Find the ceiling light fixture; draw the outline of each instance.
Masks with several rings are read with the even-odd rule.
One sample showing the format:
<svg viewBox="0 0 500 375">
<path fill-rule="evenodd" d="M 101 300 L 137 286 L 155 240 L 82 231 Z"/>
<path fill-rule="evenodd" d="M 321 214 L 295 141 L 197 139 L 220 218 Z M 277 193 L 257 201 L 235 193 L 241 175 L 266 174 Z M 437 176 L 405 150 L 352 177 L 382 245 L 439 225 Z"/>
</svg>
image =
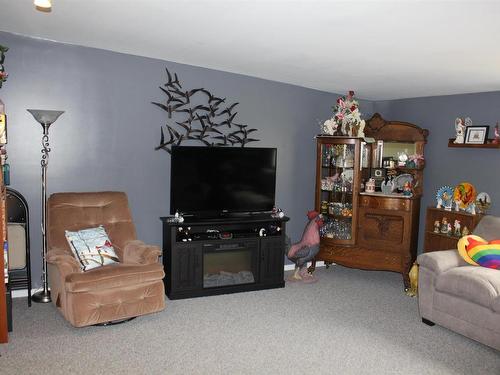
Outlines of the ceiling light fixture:
<svg viewBox="0 0 500 375">
<path fill-rule="evenodd" d="M 52 7 L 52 1 L 50 0 L 34 0 L 34 4 L 37 9 L 43 11 L 50 11 Z"/>
</svg>

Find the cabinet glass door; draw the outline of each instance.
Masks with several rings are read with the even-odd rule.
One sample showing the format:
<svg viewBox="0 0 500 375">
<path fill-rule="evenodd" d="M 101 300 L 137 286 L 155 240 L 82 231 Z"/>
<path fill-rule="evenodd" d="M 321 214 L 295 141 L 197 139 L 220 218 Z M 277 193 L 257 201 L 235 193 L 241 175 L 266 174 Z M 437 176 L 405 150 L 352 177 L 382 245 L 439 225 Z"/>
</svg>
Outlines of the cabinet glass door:
<svg viewBox="0 0 500 375">
<path fill-rule="evenodd" d="M 358 190 L 359 154 L 356 158 L 357 147 L 358 143 L 330 143 L 326 140 L 322 140 L 319 144 L 318 152 L 319 172 L 318 190 L 319 204 L 319 209 L 326 221 L 320 231 L 322 237 L 331 239 L 343 243 L 354 243 L 355 236 L 353 232 L 355 227 L 354 212 L 353 208 L 356 207 L 357 199 L 355 199 Z"/>
</svg>

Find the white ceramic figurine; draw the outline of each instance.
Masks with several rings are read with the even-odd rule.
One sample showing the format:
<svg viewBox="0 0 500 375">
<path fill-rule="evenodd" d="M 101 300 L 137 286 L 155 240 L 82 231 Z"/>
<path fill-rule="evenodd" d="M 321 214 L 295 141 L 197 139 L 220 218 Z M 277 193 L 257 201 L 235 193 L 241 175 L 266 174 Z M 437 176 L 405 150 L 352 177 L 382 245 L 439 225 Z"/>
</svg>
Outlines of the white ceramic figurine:
<svg viewBox="0 0 500 375">
<path fill-rule="evenodd" d="M 456 118 L 455 123 L 456 137 L 454 143 L 459 144 L 463 144 L 464 142 L 464 138 L 466 126 L 463 123 L 462 119 L 460 118 Z"/>
</svg>

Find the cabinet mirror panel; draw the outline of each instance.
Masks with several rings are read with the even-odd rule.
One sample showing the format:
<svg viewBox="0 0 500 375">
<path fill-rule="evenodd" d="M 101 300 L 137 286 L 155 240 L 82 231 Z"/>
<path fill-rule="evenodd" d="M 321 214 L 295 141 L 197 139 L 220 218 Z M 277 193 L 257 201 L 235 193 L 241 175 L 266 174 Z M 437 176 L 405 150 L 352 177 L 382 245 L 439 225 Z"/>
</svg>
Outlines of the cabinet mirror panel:
<svg viewBox="0 0 500 375">
<path fill-rule="evenodd" d="M 388 168 L 393 167 L 397 165 L 398 161 L 406 161 L 409 156 L 417 154 L 417 147 L 415 143 L 411 142 L 391 142 L 379 140 L 377 143 L 376 152 L 375 156 L 373 160 L 373 167 L 383 167 Z"/>
</svg>

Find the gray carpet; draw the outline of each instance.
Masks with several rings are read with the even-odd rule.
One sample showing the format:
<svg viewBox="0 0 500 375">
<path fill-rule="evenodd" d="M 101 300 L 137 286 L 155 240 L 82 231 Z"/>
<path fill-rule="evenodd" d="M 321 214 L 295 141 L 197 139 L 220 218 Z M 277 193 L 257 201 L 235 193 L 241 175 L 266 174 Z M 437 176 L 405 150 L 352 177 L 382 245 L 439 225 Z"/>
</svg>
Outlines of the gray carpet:
<svg viewBox="0 0 500 375">
<path fill-rule="evenodd" d="M 500 374 L 500 353 L 483 345 L 438 326 L 428 327 L 420 322 L 416 300 L 403 295 L 400 274 L 362 271 L 336 266 L 316 271 L 320 282 L 310 285 L 288 283 L 287 288 L 167 302 L 167 308 L 160 313 L 138 318 L 128 323 L 110 327 L 73 328 L 58 314 L 53 306 L 36 304 L 28 309 L 25 298 L 14 300 L 14 330 L 7 345 L 0 345 L 0 374 L 289 374 L 480 374 Z"/>
</svg>

